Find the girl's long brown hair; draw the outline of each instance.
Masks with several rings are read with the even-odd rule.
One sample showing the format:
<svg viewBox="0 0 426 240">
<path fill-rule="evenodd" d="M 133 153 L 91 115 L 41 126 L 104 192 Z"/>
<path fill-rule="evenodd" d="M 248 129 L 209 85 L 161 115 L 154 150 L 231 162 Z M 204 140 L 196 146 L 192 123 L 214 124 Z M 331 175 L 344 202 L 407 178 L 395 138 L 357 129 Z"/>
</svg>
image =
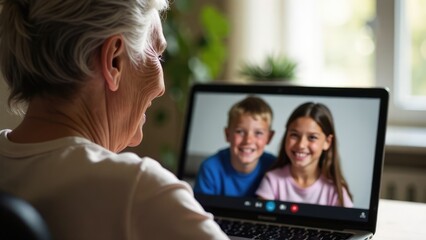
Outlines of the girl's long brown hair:
<svg viewBox="0 0 426 240">
<path fill-rule="evenodd" d="M 301 117 L 308 117 L 314 120 L 319 125 L 326 136 L 332 135 L 333 139 L 330 148 L 322 153 L 319 162 L 319 167 L 323 176 L 330 180 L 332 180 L 338 193 L 339 204 L 343 207 L 343 193 L 342 189 L 345 188 L 350 198 L 352 199 L 352 195 L 349 190 L 348 184 L 343 176 L 340 166 L 340 158 L 337 147 L 337 137 L 335 131 L 333 118 L 329 109 L 324 104 L 318 103 L 308 102 L 301 105 L 295 109 L 287 121 L 285 134 L 283 136 L 279 153 L 277 160 L 271 169 L 279 168 L 291 163 L 291 162 L 285 151 L 285 145 L 289 126 L 292 122 Z"/>
</svg>

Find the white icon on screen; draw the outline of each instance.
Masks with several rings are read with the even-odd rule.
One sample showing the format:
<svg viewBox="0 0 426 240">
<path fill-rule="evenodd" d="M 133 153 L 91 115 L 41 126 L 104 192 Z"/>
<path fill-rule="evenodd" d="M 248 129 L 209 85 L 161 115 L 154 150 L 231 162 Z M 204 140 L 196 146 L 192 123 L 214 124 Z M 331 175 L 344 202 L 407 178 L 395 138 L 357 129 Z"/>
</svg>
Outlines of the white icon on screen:
<svg viewBox="0 0 426 240">
<path fill-rule="evenodd" d="M 285 211 L 286 209 L 287 208 L 285 204 L 280 204 L 279 207 L 280 210 Z"/>
<path fill-rule="evenodd" d="M 360 218 L 365 219 L 366 217 L 366 216 L 365 212 L 361 212 L 360 217 Z"/>
<path fill-rule="evenodd" d="M 245 200 L 244 205 L 248 207 L 251 206 L 251 202 L 250 201 L 246 201 Z"/>
<path fill-rule="evenodd" d="M 255 205 L 255 207 L 260 208 L 262 208 L 263 205 L 262 202 L 256 202 Z"/>
</svg>

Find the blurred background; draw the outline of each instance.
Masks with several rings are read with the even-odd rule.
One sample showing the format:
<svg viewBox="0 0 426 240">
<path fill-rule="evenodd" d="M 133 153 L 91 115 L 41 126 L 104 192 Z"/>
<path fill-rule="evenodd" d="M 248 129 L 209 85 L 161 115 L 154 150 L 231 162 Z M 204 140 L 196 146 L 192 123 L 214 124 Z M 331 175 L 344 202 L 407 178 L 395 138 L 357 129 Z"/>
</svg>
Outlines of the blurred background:
<svg viewBox="0 0 426 240">
<path fill-rule="evenodd" d="M 163 64 L 167 93 L 155 101 L 147 114 L 147 122 L 144 127 L 144 140 L 139 147 L 125 149 L 143 156 L 150 156 L 172 171 L 176 171 L 190 86 L 195 83 L 220 81 L 248 83 L 254 81 L 270 81 L 304 85 L 362 87 L 384 86 L 389 89 L 391 98 L 389 112 L 382 191 L 382 198 L 426 202 L 426 0 L 281 0 L 173 0 L 170 11 L 163 16 L 164 30 L 168 45 Z M 7 88 L 2 80 L 0 86 L 0 128 L 12 128 L 19 123 L 19 118 L 9 114 L 6 106 Z"/>
</svg>

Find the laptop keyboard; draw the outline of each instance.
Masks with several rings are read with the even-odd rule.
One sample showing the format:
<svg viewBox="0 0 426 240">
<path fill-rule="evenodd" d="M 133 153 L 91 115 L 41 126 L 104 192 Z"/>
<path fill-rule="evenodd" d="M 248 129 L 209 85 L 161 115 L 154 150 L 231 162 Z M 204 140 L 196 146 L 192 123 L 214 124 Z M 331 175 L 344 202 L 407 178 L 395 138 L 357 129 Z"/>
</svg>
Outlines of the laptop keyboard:
<svg viewBox="0 0 426 240">
<path fill-rule="evenodd" d="M 225 219 L 215 219 L 216 221 L 225 233 L 230 236 L 244 237 L 246 238 L 264 240 L 340 240 L 349 239 L 353 234 L 348 233 L 329 231 L 313 229 L 309 229 L 300 227 L 281 226 L 247 222 L 229 220 Z"/>
</svg>

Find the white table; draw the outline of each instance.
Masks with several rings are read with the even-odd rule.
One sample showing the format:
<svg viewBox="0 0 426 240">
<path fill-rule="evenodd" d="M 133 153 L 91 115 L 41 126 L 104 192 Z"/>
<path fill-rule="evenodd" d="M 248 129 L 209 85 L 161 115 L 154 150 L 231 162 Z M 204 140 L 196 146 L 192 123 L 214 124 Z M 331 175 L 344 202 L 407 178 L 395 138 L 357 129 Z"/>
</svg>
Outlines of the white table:
<svg viewBox="0 0 426 240">
<path fill-rule="evenodd" d="M 419 203 L 400 201 L 380 199 L 379 202 L 378 223 L 375 235 L 372 240 L 426 240 L 426 203 Z"/>
</svg>

